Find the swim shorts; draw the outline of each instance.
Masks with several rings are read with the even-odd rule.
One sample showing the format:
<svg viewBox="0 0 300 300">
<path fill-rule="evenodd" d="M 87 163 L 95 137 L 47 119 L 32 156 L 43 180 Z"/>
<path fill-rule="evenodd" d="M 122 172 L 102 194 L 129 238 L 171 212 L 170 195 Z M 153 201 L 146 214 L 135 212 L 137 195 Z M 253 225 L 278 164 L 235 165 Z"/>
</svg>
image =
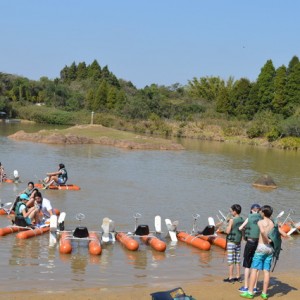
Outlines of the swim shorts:
<svg viewBox="0 0 300 300">
<path fill-rule="evenodd" d="M 231 242 L 228 242 L 227 245 L 227 259 L 228 265 L 236 264 L 240 264 L 240 258 L 241 246 L 240 244 L 236 244 Z"/>
<path fill-rule="evenodd" d="M 244 268 L 251 268 L 252 261 L 258 244 L 258 240 L 254 241 L 248 240 L 247 242 L 244 250 L 243 265 Z"/>
<path fill-rule="evenodd" d="M 251 266 L 251 268 L 258 270 L 263 270 L 270 271 L 271 267 L 272 260 L 273 254 L 267 254 L 259 252 L 256 251 L 253 258 Z"/>
</svg>

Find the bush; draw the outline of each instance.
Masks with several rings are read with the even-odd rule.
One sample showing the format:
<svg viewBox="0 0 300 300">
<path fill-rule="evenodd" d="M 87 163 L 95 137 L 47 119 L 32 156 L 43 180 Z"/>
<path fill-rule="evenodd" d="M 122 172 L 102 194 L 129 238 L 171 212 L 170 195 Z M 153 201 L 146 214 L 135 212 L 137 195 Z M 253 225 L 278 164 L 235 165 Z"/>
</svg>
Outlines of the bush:
<svg viewBox="0 0 300 300">
<path fill-rule="evenodd" d="M 282 123 L 282 134 L 285 136 L 289 136 L 300 137 L 300 116 L 295 116 L 287 119 L 283 122 Z"/>
<path fill-rule="evenodd" d="M 267 140 L 270 142 L 272 142 L 276 140 L 280 137 L 280 133 L 278 129 L 276 128 L 272 128 L 271 131 L 269 131 L 266 135 Z"/>
<path fill-rule="evenodd" d="M 253 124 L 253 126 L 252 126 L 246 131 L 247 135 L 250 139 L 262 136 L 263 134 L 261 127 L 257 124 Z"/>
</svg>

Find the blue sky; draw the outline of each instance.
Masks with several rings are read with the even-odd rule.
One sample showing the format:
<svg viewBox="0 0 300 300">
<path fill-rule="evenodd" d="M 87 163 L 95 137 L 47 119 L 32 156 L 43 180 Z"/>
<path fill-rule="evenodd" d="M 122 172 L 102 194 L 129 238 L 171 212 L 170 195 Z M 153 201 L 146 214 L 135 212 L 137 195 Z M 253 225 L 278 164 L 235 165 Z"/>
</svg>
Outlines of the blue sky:
<svg viewBox="0 0 300 300">
<path fill-rule="evenodd" d="M 130 81 L 139 88 L 155 83 L 168 86 L 175 83 L 186 84 L 195 77 L 218 76 L 226 80 L 230 75 L 237 79 L 243 77 L 256 80 L 261 68 L 268 59 L 272 59 L 275 67 L 288 64 L 294 55 L 300 56 L 300 20 L 299 16 L 300 1 L 288 0 L 215 0 L 147 0 L 30 0 L 0 0 L 0 72 L 15 74 L 38 80 L 42 75 L 52 79 L 58 77 L 62 68 L 74 62 L 85 62 L 89 65 L 95 58 L 103 68 L 106 64 L 117 77 Z"/>
</svg>

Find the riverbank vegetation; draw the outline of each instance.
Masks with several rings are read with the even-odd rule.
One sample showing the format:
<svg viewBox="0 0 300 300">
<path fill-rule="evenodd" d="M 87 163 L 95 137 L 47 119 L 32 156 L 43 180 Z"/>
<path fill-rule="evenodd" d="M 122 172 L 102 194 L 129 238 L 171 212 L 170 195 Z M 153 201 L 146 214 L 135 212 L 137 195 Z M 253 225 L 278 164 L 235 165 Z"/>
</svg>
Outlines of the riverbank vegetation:
<svg viewBox="0 0 300 300">
<path fill-rule="evenodd" d="M 268 60 L 262 67 L 257 79 L 253 82 L 246 78 L 235 79 L 231 78 L 225 80 L 217 76 L 193 78 L 184 86 L 178 83 L 168 86 L 161 86 L 154 84 L 138 89 L 129 81 L 119 79 L 109 70 L 108 66 L 101 67 L 95 59 L 89 66 L 85 62 L 75 63 L 64 67 L 60 72 L 60 77 L 53 80 L 43 77 L 36 81 L 14 75 L 0 73 L 0 111 L 5 112 L 8 117 L 26 119 L 41 123 L 72 125 L 93 123 L 125 131 L 171 137 L 204 139 L 274 146 L 286 149 L 298 149 L 300 145 L 300 63 L 298 57 L 294 56 L 287 66 L 274 67 L 272 60 Z"/>
</svg>

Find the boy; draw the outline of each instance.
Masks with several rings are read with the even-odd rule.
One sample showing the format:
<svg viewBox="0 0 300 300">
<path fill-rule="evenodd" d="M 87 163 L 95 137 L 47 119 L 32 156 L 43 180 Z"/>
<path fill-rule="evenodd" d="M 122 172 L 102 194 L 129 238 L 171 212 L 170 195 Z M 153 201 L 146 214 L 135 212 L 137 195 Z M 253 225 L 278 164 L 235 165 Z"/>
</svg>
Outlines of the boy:
<svg viewBox="0 0 300 300">
<path fill-rule="evenodd" d="M 258 245 L 254 255 L 251 267 L 250 279 L 249 284 L 249 290 L 239 295 L 244 298 L 250 299 L 254 298 L 254 286 L 257 278 L 257 274 L 259 270 L 263 270 L 264 274 L 263 285 L 263 290 L 261 296 L 262 299 L 268 299 L 267 290 L 269 285 L 270 277 L 270 272 L 273 254 L 273 249 L 270 244 L 271 241 L 268 237 L 268 235 L 274 226 L 273 222 L 270 218 L 273 212 L 273 208 L 268 205 L 264 205 L 261 209 L 260 213 L 263 219 L 258 222 L 258 226 L 260 231 Z"/>
<path fill-rule="evenodd" d="M 239 230 L 243 230 L 245 227 L 245 234 L 246 244 L 244 250 L 243 267 L 245 268 L 244 277 L 244 285 L 238 290 L 241 292 L 248 292 L 249 280 L 250 270 L 254 254 L 258 244 L 259 234 L 260 233 L 258 225 L 258 221 L 262 219 L 261 215 L 259 214 L 260 206 L 257 204 L 253 204 L 250 209 L 250 213 L 245 221 L 239 228 Z M 257 282 L 256 279 L 255 286 L 252 292 L 257 293 L 258 291 L 256 286 Z"/>
<path fill-rule="evenodd" d="M 244 221 L 240 215 L 241 211 L 241 207 L 238 203 L 231 206 L 230 211 L 233 217 L 233 218 L 229 220 L 226 230 L 227 238 L 227 260 L 229 268 L 229 277 L 223 280 L 225 282 L 233 283 L 237 281 L 241 282 L 240 271 L 240 260 L 241 244 L 242 234 L 239 228 Z M 234 270 L 234 266 L 236 266 L 236 276 L 234 279 L 233 274 Z"/>
</svg>

